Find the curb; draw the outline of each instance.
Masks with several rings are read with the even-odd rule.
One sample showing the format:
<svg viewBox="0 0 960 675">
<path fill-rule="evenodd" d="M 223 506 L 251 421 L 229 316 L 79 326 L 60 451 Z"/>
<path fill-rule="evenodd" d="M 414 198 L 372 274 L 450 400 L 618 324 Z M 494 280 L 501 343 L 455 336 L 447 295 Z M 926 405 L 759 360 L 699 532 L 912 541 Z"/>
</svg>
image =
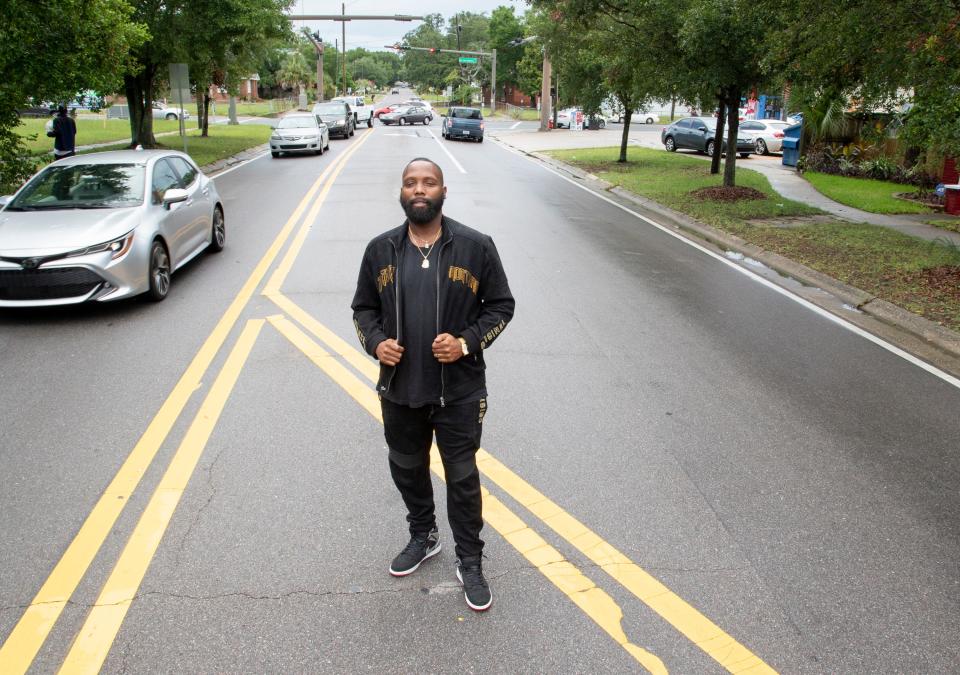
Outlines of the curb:
<svg viewBox="0 0 960 675">
<path fill-rule="evenodd" d="M 955 359 L 960 359 L 960 334 L 864 291 L 783 256 L 766 250 L 651 200 L 609 183 L 593 175 L 539 152 L 523 150 L 497 137 L 499 142 L 572 177 L 598 192 L 607 192 L 669 219 L 673 225 L 687 234 L 723 249 L 743 254 L 804 285 L 822 289 L 847 304 L 883 323 L 906 332 Z"/>
<path fill-rule="evenodd" d="M 222 172 L 235 165 L 258 157 L 265 153 L 269 150 L 269 143 L 265 143 L 244 150 L 235 155 L 218 160 L 210 164 L 200 167 L 201 171 L 209 177 L 213 177 L 218 173 Z"/>
</svg>

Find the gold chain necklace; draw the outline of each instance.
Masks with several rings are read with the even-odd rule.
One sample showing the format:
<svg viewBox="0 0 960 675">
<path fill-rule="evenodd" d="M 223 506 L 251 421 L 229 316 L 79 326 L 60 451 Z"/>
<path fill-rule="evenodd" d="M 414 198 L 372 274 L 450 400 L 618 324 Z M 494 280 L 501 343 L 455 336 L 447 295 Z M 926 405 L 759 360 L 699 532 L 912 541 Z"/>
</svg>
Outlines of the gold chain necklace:
<svg viewBox="0 0 960 675">
<path fill-rule="evenodd" d="M 430 268 L 429 257 L 433 250 L 432 246 L 436 243 L 443 229 L 441 228 L 431 242 L 427 242 L 418 238 L 408 229 L 408 233 L 418 252 L 422 256 L 423 260 L 420 266 L 424 269 Z M 422 248 L 427 248 L 428 250 L 427 254 L 423 254 Z"/>
</svg>

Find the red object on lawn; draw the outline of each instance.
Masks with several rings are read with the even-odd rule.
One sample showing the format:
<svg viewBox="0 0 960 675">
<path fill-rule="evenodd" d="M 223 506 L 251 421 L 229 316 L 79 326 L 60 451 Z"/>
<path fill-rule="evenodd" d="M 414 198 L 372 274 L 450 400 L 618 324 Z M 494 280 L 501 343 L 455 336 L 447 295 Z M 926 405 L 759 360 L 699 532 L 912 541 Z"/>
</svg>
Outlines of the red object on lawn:
<svg viewBox="0 0 960 675">
<path fill-rule="evenodd" d="M 942 178 L 941 182 L 946 185 L 948 185 L 960 183 L 960 176 L 955 158 L 947 157 L 944 162 Z"/>
<path fill-rule="evenodd" d="M 952 215 L 960 215 L 960 189 L 948 187 L 945 191 L 945 212 Z"/>
</svg>

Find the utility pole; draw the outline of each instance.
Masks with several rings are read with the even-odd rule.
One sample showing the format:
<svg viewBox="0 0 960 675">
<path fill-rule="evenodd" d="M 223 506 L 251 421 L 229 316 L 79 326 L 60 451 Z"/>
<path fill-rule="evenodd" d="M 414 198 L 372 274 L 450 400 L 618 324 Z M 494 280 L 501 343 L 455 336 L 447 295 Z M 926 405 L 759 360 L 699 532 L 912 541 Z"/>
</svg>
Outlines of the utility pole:
<svg viewBox="0 0 960 675">
<path fill-rule="evenodd" d="M 414 20 L 423 21 L 427 17 L 410 15 L 345 15 L 345 3 L 342 3 L 342 10 L 340 15 L 300 14 L 287 15 L 289 20 L 313 21 L 322 20 L 339 21 L 342 25 L 343 58 L 342 67 L 342 93 L 346 95 L 346 55 L 345 22 L 356 20 L 384 20 L 409 22 Z M 335 46 L 339 54 L 339 47 L 336 47 L 336 39 Z"/>
<path fill-rule="evenodd" d="M 550 130 L 550 126 L 548 123 L 551 117 L 552 100 L 551 95 L 551 89 L 552 69 L 546 47 L 544 47 L 543 56 L 541 98 L 541 107 L 540 126 L 539 131 L 546 132 Z"/>
<path fill-rule="evenodd" d="M 346 50 L 345 29 L 346 21 L 347 21 L 345 13 L 345 3 L 342 3 L 342 18 L 341 22 L 342 30 L 342 46 L 343 50 L 342 73 L 342 86 L 341 95 L 346 95 L 347 82 L 346 77 Z"/>
<path fill-rule="evenodd" d="M 318 32 L 310 33 L 309 29 L 303 27 L 303 33 L 315 48 L 318 54 L 317 69 L 317 102 L 321 102 L 324 100 L 323 83 L 323 69 L 324 43 Z"/>
</svg>

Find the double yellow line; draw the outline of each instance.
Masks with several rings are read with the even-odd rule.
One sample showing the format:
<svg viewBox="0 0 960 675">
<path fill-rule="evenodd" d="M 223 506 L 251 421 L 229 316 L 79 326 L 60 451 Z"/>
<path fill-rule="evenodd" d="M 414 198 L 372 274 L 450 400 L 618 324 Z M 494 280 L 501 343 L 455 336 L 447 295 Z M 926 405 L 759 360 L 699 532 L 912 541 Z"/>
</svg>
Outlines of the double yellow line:
<svg viewBox="0 0 960 675">
<path fill-rule="evenodd" d="M 327 191 L 346 162 L 370 136 L 369 132 L 352 144 L 350 149 L 322 172 L 289 218 L 200 349 L 92 510 L 58 562 L 0 649 L 0 674 L 23 674 L 30 666 L 108 536 L 126 504 L 195 391 L 202 387 L 202 379 L 307 208 L 325 182 Z M 100 649 L 99 662 L 94 668 L 93 657 L 84 661 L 94 673 L 106 656 L 116 631 L 104 650 Z M 230 364 L 233 368 L 241 355 L 235 349 Z M 106 602 L 113 605 L 115 599 L 111 597 Z M 201 410 L 201 414 L 208 414 L 209 410 Z"/>
</svg>

